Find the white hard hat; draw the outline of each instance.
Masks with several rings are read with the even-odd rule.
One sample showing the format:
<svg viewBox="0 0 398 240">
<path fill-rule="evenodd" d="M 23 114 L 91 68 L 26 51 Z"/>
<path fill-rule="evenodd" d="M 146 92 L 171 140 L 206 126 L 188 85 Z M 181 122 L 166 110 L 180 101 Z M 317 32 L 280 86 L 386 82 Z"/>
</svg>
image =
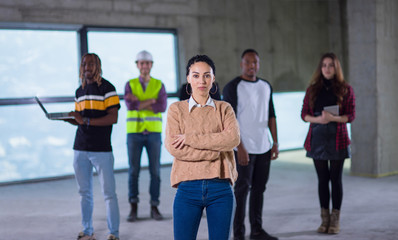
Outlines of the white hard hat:
<svg viewBox="0 0 398 240">
<path fill-rule="evenodd" d="M 139 52 L 136 57 L 136 62 L 141 61 L 149 61 L 153 62 L 153 60 L 152 56 L 148 51 L 144 50 L 140 52 Z"/>
</svg>

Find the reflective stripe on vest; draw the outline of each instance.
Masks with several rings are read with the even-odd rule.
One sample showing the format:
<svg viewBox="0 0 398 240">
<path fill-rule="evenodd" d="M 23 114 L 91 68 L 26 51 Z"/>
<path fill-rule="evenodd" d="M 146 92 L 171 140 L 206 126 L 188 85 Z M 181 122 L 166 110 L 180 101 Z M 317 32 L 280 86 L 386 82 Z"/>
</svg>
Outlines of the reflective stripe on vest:
<svg viewBox="0 0 398 240">
<path fill-rule="evenodd" d="M 145 110 L 138 110 L 140 111 L 132 110 L 128 110 L 127 113 L 127 128 L 126 126 L 127 133 L 141 133 L 146 130 L 150 132 L 162 132 L 162 117 L 161 113 L 153 113 L 153 111 Z M 144 101 L 150 99 L 158 99 L 158 94 L 162 86 L 161 81 L 157 79 L 151 78 L 144 93 L 142 86 L 138 78 L 129 80 L 129 84 L 133 94 L 137 97 L 139 101 Z"/>
</svg>

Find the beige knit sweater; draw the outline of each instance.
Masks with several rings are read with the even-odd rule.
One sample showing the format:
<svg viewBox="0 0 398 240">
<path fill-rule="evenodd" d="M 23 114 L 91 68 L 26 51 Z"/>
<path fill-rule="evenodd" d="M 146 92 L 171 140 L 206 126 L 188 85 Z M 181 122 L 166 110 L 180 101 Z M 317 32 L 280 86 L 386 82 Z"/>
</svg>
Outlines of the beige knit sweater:
<svg viewBox="0 0 398 240">
<path fill-rule="evenodd" d="M 228 102 L 214 100 L 216 108 L 210 106 L 202 107 L 194 107 L 189 113 L 189 108 L 188 101 L 182 101 L 174 103 L 169 107 L 167 117 L 165 147 L 175 157 L 173 162 L 171 174 L 171 183 L 172 187 L 177 187 L 180 182 L 184 181 L 216 178 L 225 179 L 229 179 L 232 185 L 236 181 L 237 177 L 236 165 L 233 152 L 233 148 L 237 146 L 240 142 L 239 126 L 232 108 Z M 184 149 L 176 149 L 172 144 L 175 135 L 184 134 L 186 137 Z"/>
</svg>

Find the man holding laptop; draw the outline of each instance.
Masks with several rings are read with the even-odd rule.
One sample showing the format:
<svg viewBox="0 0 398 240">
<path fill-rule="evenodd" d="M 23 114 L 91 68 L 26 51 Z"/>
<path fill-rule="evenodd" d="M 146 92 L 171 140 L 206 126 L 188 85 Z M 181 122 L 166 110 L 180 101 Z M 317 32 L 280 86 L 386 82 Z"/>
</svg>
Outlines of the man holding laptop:
<svg viewBox="0 0 398 240">
<path fill-rule="evenodd" d="M 76 90 L 75 101 L 75 111 L 68 113 L 75 118 L 63 120 L 78 126 L 75 138 L 74 147 L 74 165 L 75 174 L 81 200 L 81 207 L 83 231 L 79 233 L 77 239 L 82 240 L 91 240 L 95 239 L 94 231 L 92 222 L 93 204 L 93 189 L 92 182 L 93 168 L 95 168 L 99 178 L 106 205 L 107 217 L 107 222 L 110 233 L 107 240 L 119 240 L 119 227 L 120 217 L 117 196 L 115 190 L 115 182 L 113 170 L 114 160 L 111 143 L 111 139 L 112 125 L 118 122 L 118 111 L 120 107 L 119 98 L 113 85 L 102 77 L 101 62 L 99 58 L 96 54 L 85 54 L 82 58 L 80 69 L 81 86 Z"/>
</svg>

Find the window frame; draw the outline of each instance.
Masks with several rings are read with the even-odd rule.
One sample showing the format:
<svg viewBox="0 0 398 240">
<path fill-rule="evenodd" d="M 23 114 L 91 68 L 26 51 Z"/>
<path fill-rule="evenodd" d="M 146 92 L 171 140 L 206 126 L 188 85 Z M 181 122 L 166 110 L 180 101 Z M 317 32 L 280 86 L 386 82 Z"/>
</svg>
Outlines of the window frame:
<svg viewBox="0 0 398 240">
<path fill-rule="evenodd" d="M 6 23 L 0 22 L 0 30 L 38 30 L 71 31 L 76 31 L 78 36 L 77 43 L 77 48 L 79 58 L 77 63 L 79 63 L 82 56 L 88 52 L 88 39 L 87 35 L 89 31 L 112 32 L 126 32 L 149 33 L 171 33 L 174 37 L 175 55 L 176 77 L 176 81 L 177 88 L 176 92 L 168 93 L 167 97 L 178 97 L 178 87 L 181 83 L 180 74 L 179 75 L 180 69 L 178 34 L 177 29 L 171 28 L 147 28 L 131 27 L 109 26 L 82 25 L 70 24 L 59 24 L 37 23 Z M 30 97 L 8 98 L 0 98 L 0 106 L 35 104 L 34 96 Z M 74 102 L 74 96 L 63 96 L 47 97 L 43 96 L 41 99 L 43 103 L 57 103 Z M 124 99 L 124 95 L 119 95 L 120 100 Z"/>
</svg>

